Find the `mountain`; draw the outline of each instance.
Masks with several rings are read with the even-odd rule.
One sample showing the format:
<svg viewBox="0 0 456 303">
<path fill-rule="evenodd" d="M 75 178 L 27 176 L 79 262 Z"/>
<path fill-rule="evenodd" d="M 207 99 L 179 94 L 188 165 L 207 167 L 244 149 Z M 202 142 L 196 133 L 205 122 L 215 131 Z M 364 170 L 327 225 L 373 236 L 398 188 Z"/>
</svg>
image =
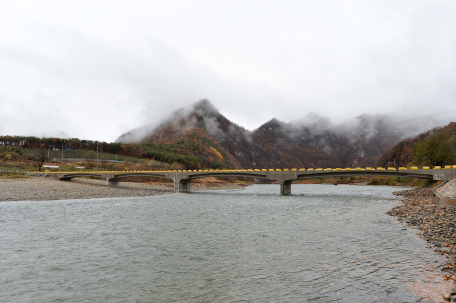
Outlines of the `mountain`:
<svg viewBox="0 0 456 303">
<path fill-rule="evenodd" d="M 135 129 L 120 136 L 115 142 L 133 143 L 172 144 L 179 141 L 196 140 L 204 140 L 211 143 L 221 152 L 234 167 L 241 168 L 282 168 L 319 167 L 349 167 L 374 165 L 380 158 L 384 152 L 402 139 L 405 135 L 398 131 L 393 119 L 384 115 L 362 115 L 338 125 L 332 124 L 328 118 L 311 113 L 299 120 L 288 122 L 283 122 L 276 119 L 272 119 L 253 131 L 247 130 L 229 120 L 216 109 L 208 100 L 204 99 L 194 104 L 190 107 L 177 110 L 167 119 L 157 127 L 153 129 L 146 127 Z M 207 153 L 206 149 L 200 148 L 202 152 Z M 172 151 L 179 152 L 179 148 Z"/>
<path fill-rule="evenodd" d="M 392 147 L 385 151 L 376 164 L 379 166 L 385 167 L 389 166 L 394 167 L 395 163 L 398 166 L 405 166 L 414 162 L 415 160 L 412 151 L 413 147 L 416 143 L 421 142 L 427 138 L 441 133 L 445 133 L 446 135 L 451 136 L 456 135 L 456 122 L 452 122 L 447 125 L 443 127 L 437 127 L 422 133 L 414 138 L 413 139 L 409 138 L 403 140 L 396 144 Z"/>
</svg>

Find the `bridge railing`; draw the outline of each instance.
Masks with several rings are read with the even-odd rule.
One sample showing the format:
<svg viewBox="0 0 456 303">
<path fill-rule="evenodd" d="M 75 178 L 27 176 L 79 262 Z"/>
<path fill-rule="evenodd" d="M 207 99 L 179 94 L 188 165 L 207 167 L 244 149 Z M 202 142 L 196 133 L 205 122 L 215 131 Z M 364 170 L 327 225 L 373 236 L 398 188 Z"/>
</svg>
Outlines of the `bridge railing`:
<svg viewBox="0 0 456 303">
<path fill-rule="evenodd" d="M 384 167 L 324 168 L 261 169 L 235 169 L 225 170 L 221 169 L 181 170 L 160 170 L 138 171 L 89 171 L 45 172 L 45 174 L 52 174 L 62 181 L 68 181 L 75 177 L 87 176 L 103 178 L 107 180 L 109 186 L 119 186 L 119 180 L 135 176 L 144 176 L 173 179 L 176 192 L 190 192 L 190 180 L 212 176 L 233 176 L 256 177 L 269 179 L 278 181 L 280 184 L 280 191 L 282 195 L 291 194 L 291 183 L 297 180 L 308 178 L 331 176 L 363 175 L 372 176 L 380 175 L 385 176 L 402 176 L 412 178 L 423 178 L 444 181 L 448 181 L 456 178 L 456 165 L 447 165 L 443 167 L 436 166 L 431 169 L 429 166 L 420 167 L 416 166 L 395 168 L 393 167 L 382 168 Z M 32 175 L 37 172 L 28 172 Z"/>
<path fill-rule="evenodd" d="M 366 167 L 344 168 L 309 168 L 273 169 L 218 169 L 184 170 L 152 170 L 130 171 L 108 171 L 100 170 L 78 171 L 51 171 L 45 170 L 44 172 L 50 174 L 80 173 L 86 173 L 90 174 L 97 173 L 122 173 L 126 174 L 131 173 L 161 173 L 184 172 L 186 173 L 203 172 L 211 173 L 216 172 L 224 173 L 251 172 L 270 172 L 275 171 L 279 172 L 282 171 L 286 172 L 289 171 L 293 172 L 302 171 L 314 172 L 321 171 L 355 171 L 374 170 L 381 171 L 388 170 L 392 171 L 401 170 L 415 170 L 422 169 L 427 170 L 434 169 L 432 170 L 449 169 L 456 169 L 456 165 L 445 165 L 444 167 L 438 166 L 432 168 L 429 166 L 411 166 L 410 168 L 404 167 L 397 167 L 399 168 L 391 167 Z M 32 174 L 35 173 L 44 173 L 41 171 L 36 171 L 32 172 L 27 172 Z"/>
</svg>

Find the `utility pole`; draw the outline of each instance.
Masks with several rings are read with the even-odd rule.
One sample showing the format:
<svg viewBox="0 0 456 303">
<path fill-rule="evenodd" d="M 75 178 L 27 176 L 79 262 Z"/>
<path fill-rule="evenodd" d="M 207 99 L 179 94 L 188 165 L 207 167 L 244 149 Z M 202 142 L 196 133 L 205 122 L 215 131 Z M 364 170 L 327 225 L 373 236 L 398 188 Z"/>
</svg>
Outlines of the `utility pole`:
<svg viewBox="0 0 456 303">
<path fill-rule="evenodd" d="M 63 142 L 62 145 L 62 156 L 61 163 L 63 167 L 63 158 L 64 160 L 63 151 Z"/>
</svg>

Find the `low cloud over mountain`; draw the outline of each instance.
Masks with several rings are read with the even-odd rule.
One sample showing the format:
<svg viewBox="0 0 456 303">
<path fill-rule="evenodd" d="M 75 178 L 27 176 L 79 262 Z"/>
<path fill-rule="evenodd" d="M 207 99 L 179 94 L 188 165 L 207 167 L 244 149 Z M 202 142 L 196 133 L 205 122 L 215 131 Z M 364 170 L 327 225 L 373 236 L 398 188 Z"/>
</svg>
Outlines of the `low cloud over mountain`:
<svg viewBox="0 0 456 303">
<path fill-rule="evenodd" d="M 251 132 L 232 122 L 219 112 L 208 100 L 204 99 L 187 108 L 182 108 L 176 111 L 156 127 L 146 126 L 132 130 L 120 136 L 116 142 L 131 143 L 171 143 L 181 140 L 196 139 L 202 136 L 221 146 L 226 151 L 231 163 L 237 167 L 252 168 L 349 167 L 374 165 L 385 151 L 401 140 L 419 132 L 422 122 L 418 119 L 400 121 L 396 118 L 384 115 L 362 115 L 339 124 L 334 124 L 327 118 L 314 113 L 310 113 L 301 119 L 289 122 L 272 119 Z"/>
</svg>

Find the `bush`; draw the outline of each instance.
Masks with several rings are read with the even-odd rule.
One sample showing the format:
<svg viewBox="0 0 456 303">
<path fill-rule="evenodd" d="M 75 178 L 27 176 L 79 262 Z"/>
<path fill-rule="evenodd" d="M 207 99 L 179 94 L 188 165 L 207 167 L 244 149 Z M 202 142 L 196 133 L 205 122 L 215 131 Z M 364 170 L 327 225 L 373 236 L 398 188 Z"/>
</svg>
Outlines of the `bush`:
<svg viewBox="0 0 456 303">
<path fill-rule="evenodd" d="M 4 157 L 4 160 L 8 162 L 8 160 L 9 162 L 12 158 L 11 154 L 7 153 L 6 153 Z"/>
<path fill-rule="evenodd" d="M 371 185 L 386 185 L 387 183 L 387 181 L 385 177 L 374 177 L 371 181 L 366 184 Z"/>
<path fill-rule="evenodd" d="M 419 181 L 418 187 L 422 188 L 425 187 L 427 187 L 431 182 L 431 180 L 427 179 L 423 179 Z"/>
</svg>

